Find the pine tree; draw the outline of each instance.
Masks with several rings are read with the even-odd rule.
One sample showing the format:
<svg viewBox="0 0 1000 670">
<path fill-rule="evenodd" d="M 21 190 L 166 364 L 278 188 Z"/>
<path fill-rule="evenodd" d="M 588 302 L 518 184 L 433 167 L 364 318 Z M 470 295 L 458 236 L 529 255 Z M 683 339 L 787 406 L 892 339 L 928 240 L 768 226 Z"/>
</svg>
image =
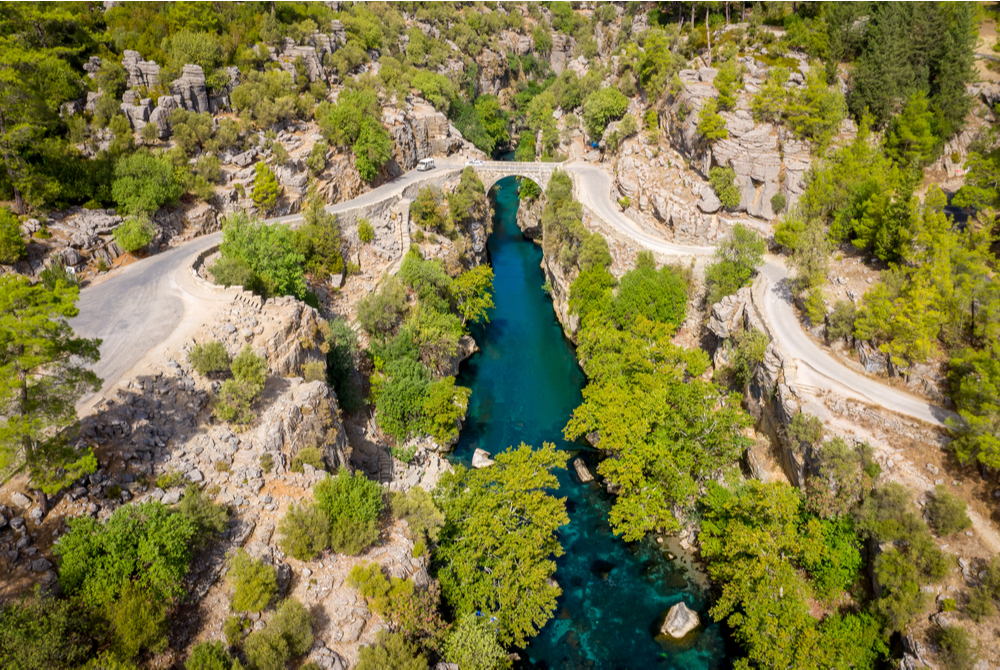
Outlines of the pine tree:
<svg viewBox="0 0 1000 670">
<path fill-rule="evenodd" d="M 0 466 L 25 461 L 41 498 L 43 512 L 48 510 L 46 495 L 57 492 L 83 474 L 96 470 L 96 461 L 88 449 L 81 452 L 68 447 L 63 431 L 77 420 L 75 405 L 85 392 L 100 390 L 101 380 L 83 365 L 98 361 L 100 340 L 76 338 L 66 319 L 77 315 L 78 288 L 60 283 L 50 290 L 42 284 L 32 285 L 27 278 L 17 275 L 8 275 L 0 279 L 0 412 L 8 418 L 0 427 Z"/>
<path fill-rule="evenodd" d="M 276 203 L 281 191 L 281 187 L 276 177 L 268 165 L 262 162 L 255 165 L 255 176 L 253 186 L 252 199 L 259 210 L 263 213 L 270 211 Z"/>
<path fill-rule="evenodd" d="M 894 118 L 891 128 L 886 140 L 886 152 L 901 165 L 907 167 L 920 168 L 933 160 L 937 139 L 932 130 L 934 115 L 929 109 L 927 97 L 922 91 L 913 94 L 901 114 Z"/>
</svg>

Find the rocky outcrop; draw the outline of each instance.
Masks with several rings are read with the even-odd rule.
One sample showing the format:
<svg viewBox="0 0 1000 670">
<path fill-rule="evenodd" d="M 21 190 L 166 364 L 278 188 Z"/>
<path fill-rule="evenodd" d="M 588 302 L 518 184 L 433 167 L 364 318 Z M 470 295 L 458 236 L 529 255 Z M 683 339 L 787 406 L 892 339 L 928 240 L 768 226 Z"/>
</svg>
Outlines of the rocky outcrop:
<svg viewBox="0 0 1000 670">
<path fill-rule="evenodd" d="M 553 72 L 557 75 L 561 74 L 566 67 L 569 60 L 571 59 L 573 50 L 576 46 L 576 42 L 573 38 L 558 32 L 551 33 L 552 47 L 549 57 L 549 61 Z"/>
<path fill-rule="evenodd" d="M 659 633 L 678 639 L 682 638 L 700 626 L 700 620 L 697 613 L 690 608 L 682 601 L 670 608 Z"/>
<path fill-rule="evenodd" d="M 544 198 L 540 197 L 530 201 L 526 201 L 522 200 L 518 208 L 516 219 L 518 226 L 525 238 L 540 243 L 542 234 L 541 217 L 542 211 L 544 207 Z"/>
<path fill-rule="evenodd" d="M 551 254 L 544 254 L 541 266 L 545 274 L 556 315 L 566 336 L 575 342 L 575 338 L 579 328 L 579 316 L 570 312 L 569 305 L 570 288 L 577 274 L 576 268 L 564 268 L 558 258 L 551 258 Z"/>
<path fill-rule="evenodd" d="M 728 296 L 711 307 L 708 329 L 718 340 L 713 360 L 716 370 L 729 364 L 732 334 L 740 330 L 756 330 L 765 334 L 771 340 L 765 351 L 763 362 L 759 365 L 749 385 L 746 401 L 749 410 L 762 426 L 764 432 L 777 435 L 781 444 L 782 467 L 792 484 L 798 486 L 803 484 L 808 455 L 802 452 L 798 444 L 788 439 L 784 427 L 790 424 L 802 404 L 797 385 L 796 363 L 775 341 L 763 316 L 763 298 L 769 282 L 760 274 L 750 287 L 742 288 L 734 295 Z"/>
<path fill-rule="evenodd" d="M 123 97 L 123 101 L 120 107 L 135 132 L 141 131 L 144 126 L 149 122 L 154 106 L 151 98 L 145 98 L 139 99 L 135 91 L 130 89 L 126 91 Z"/>
<path fill-rule="evenodd" d="M 485 49 L 478 57 L 476 61 L 479 68 L 478 86 L 480 94 L 498 95 L 509 83 L 509 71 L 506 58 L 489 49 Z"/>
<path fill-rule="evenodd" d="M 206 85 L 205 75 L 200 65 L 188 64 L 183 67 L 181 76 L 172 83 L 172 89 L 175 94 L 175 101 L 185 110 L 196 113 L 209 112 L 210 108 Z"/>
<path fill-rule="evenodd" d="M 165 139 L 169 138 L 171 132 L 170 117 L 173 111 L 179 108 L 180 106 L 174 97 L 170 96 L 162 96 L 158 99 L 156 108 L 150 113 L 149 122 L 157 126 L 159 130 L 159 135 L 160 139 Z"/>
<path fill-rule="evenodd" d="M 468 335 L 464 335 L 459 339 L 457 349 L 455 353 L 448 361 L 441 371 L 441 376 L 458 376 L 461 363 L 468 359 L 479 349 L 474 339 Z"/>
<path fill-rule="evenodd" d="M 152 61 L 145 61 L 138 52 L 131 50 L 124 50 L 122 64 L 127 74 L 127 87 L 132 88 L 138 88 L 153 89 L 159 82 L 160 66 Z"/>
<path fill-rule="evenodd" d="M 473 468 L 483 468 L 491 466 L 496 462 L 490 458 L 490 453 L 481 448 L 477 448 L 474 452 L 471 463 Z"/>
</svg>

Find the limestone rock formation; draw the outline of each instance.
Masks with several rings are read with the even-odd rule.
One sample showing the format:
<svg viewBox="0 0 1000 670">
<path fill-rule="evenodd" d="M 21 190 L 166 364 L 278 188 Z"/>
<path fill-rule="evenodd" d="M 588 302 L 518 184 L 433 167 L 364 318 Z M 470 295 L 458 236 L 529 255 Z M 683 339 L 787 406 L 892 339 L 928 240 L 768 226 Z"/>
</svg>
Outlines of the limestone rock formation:
<svg viewBox="0 0 1000 670">
<path fill-rule="evenodd" d="M 574 459 L 572 464 L 575 472 L 582 483 L 587 483 L 593 481 L 594 477 L 590 472 L 585 463 L 579 458 Z"/>
<path fill-rule="evenodd" d="M 159 83 L 160 66 L 152 61 L 145 61 L 137 51 L 125 50 L 123 56 L 122 64 L 127 73 L 127 87 L 132 88 L 139 88 L 152 89 Z"/>
<path fill-rule="evenodd" d="M 209 100 L 207 92 L 205 75 L 201 67 L 195 64 L 188 64 L 183 67 L 181 76 L 172 83 L 172 88 L 175 94 L 175 98 L 180 107 L 190 112 L 201 113 L 210 111 Z"/>
<path fill-rule="evenodd" d="M 667 635 L 676 639 L 682 638 L 695 629 L 700 625 L 700 620 L 697 613 L 690 608 L 682 601 L 671 607 L 662 626 L 660 631 L 662 635 Z"/>
</svg>

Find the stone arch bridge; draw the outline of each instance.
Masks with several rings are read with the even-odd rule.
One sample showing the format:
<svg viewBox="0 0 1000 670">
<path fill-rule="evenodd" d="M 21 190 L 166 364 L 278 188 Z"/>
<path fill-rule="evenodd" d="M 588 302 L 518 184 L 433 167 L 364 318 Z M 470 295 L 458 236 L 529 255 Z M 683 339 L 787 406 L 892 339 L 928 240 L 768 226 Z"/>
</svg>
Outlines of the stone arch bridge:
<svg viewBox="0 0 1000 670">
<path fill-rule="evenodd" d="M 523 162 L 510 161 L 485 161 L 480 165 L 472 166 L 487 192 L 501 179 L 512 176 L 523 177 L 535 182 L 543 191 L 547 188 L 553 172 L 560 167 L 562 163 Z"/>
</svg>

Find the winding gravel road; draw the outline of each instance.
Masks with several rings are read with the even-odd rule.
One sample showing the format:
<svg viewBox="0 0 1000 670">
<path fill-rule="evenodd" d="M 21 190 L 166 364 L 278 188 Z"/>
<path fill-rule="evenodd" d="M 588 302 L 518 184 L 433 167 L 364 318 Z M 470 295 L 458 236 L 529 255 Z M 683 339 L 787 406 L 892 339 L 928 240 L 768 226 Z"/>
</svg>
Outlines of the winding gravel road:
<svg viewBox="0 0 1000 670">
<path fill-rule="evenodd" d="M 166 340 L 184 319 L 187 311 L 204 309 L 201 300 L 229 300 L 225 294 L 207 294 L 196 285 L 187 270 L 196 255 L 221 241 L 220 232 L 193 241 L 127 267 L 98 285 L 81 290 L 80 315 L 70 322 L 80 336 L 102 338 L 101 359 L 94 369 L 108 387 L 132 367 L 149 351 Z M 940 426 L 953 413 L 849 369 L 825 351 L 805 333 L 792 305 L 786 269 L 780 258 L 769 257 L 761 271 L 768 281 L 764 304 L 765 315 L 777 341 L 796 362 L 802 383 L 856 397 L 904 415 Z M 644 229 L 621 212 L 614 198 L 612 176 L 596 165 L 573 163 L 563 167 L 576 178 L 577 197 L 612 227 L 648 249 L 669 255 L 698 257 L 704 263 L 714 252 L 714 247 L 673 244 Z M 327 207 L 333 214 L 397 195 L 409 186 L 462 166 L 461 162 L 442 160 L 432 172 L 411 171 L 352 200 Z M 302 219 L 300 214 L 268 220 L 277 223 L 293 223 Z"/>
</svg>

